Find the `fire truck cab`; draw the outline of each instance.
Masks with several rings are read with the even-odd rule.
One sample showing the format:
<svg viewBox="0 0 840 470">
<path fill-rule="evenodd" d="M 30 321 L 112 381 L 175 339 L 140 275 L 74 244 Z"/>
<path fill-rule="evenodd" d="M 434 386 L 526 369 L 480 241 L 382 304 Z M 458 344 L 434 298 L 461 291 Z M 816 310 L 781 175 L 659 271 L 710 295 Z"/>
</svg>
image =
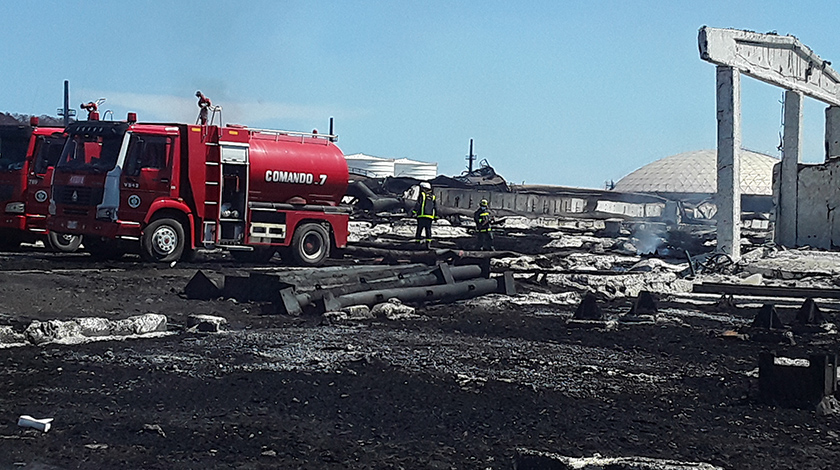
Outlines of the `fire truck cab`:
<svg viewBox="0 0 840 470">
<path fill-rule="evenodd" d="M 65 142 L 64 129 L 56 127 L 39 127 L 39 118 L 31 117 L 29 125 L 0 125 L 0 205 L 3 209 L 0 219 L 0 249 L 15 249 L 23 242 L 32 242 L 41 239 L 56 251 L 70 252 L 75 251 L 80 245 L 81 241 L 79 236 L 51 232 L 47 231 L 47 217 L 50 194 L 50 183 L 54 166 L 59 157 Z"/>
<path fill-rule="evenodd" d="M 49 229 L 85 236 L 85 246 L 92 254 L 103 257 L 117 257 L 135 247 L 147 261 L 170 262 L 191 256 L 197 247 L 228 249 L 238 260 L 265 261 L 279 251 L 284 258 L 301 265 L 321 265 L 333 248 L 346 246 L 349 210 L 339 205 L 347 187 L 348 169 L 342 153 L 334 143 L 334 135 L 253 129 L 239 126 L 138 123 L 132 112 L 127 122 L 81 121 L 67 127 L 68 138 L 54 172 Z"/>
</svg>

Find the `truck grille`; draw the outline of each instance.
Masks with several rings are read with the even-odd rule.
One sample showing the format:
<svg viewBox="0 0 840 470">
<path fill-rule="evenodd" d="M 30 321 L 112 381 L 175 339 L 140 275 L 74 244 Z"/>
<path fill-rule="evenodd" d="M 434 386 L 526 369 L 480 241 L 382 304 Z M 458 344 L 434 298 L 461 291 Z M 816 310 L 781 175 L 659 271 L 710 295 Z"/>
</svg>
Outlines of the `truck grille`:
<svg viewBox="0 0 840 470">
<path fill-rule="evenodd" d="M 53 197 L 56 203 L 69 205 L 84 206 L 93 206 L 102 203 L 103 192 L 103 188 L 93 188 L 78 186 L 55 186 L 53 193 Z"/>
</svg>

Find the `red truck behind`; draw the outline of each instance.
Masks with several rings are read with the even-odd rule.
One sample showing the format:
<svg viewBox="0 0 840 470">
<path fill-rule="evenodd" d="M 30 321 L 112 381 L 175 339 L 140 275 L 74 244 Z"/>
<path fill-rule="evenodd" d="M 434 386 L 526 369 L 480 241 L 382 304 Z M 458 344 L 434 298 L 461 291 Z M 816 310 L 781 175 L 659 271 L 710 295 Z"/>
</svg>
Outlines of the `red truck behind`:
<svg viewBox="0 0 840 470">
<path fill-rule="evenodd" d="M 66 130 L 68 138 L 53 175 L 53 189 L 48 227 L 58 232 L 84 235 L 87 250 L 100 257 L 117 257 L 136 246 L 145 259 L 164 263 L 191 257 L 197 247 L 228 249 L 240 261 L 267 261 L 275 252 L 299 265 L 321 265 L 332 249 L 346 246 L 349 211 L 339 205 L 348 185 L 348 169 L 342 153 L 334 143 L 334 136 L 297 132 L 252 129 L 247 127 L 153 123 L 138 123 L 132 112 L 126 122 L 92 120 L 73 123 Z"/>
<path fill-rule="evenodd" d="M 53 168 L 60 155 L 65 142 L 64 129 L 57 127 L 39 127 L 38 117 L 32 117 L 28 125 L 0 125 L 0 207 L 3 211 L 0 220 L 0 249 L 15 249 L 23 242 L 33 242 L 40 239 L 57 251 L 72 252 L 80 246 L 80 236 L 47 232 L 47 220 L 50 192 L 50 184 Z"/>
</svg>

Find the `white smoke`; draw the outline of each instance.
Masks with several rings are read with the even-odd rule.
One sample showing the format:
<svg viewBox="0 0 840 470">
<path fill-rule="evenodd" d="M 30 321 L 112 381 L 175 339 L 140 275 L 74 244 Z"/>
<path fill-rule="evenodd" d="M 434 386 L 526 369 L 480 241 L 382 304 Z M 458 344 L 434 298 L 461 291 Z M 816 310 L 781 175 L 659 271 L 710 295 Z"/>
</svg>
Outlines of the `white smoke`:
<svg viewBox="0 0 840 470">
<path fill-rule="evenodd" d="M 104 120 L 106 110 L 113 110 L 113 120 L 123 120 L 127 112 L 137 112 L 139 121 L 147 121 L 189 123 L 195 122 L 198 116 L 197 98 L 191 95 L 183 96 L 145 94 L 83 89 L 76 92 L 76 96 L 84 96 L 83 102 L 91 101 L 103 97 L 107 99 L 98 109 Z M 346 110 L 316 106 L 303 106 L 284 103 L 261 101 L 238 101 L 216 97 L 209 93 L 205 92 L 212 101 L 214 106 L 221 106 L 223 123 L 240 123 L 256 127 L 270 123 L 271 127 L 285 121 L 298 121 L 327 122 L 328 117 L 339 114 L 347 118 L 365 113 L 358 110 Z M 83 118 L 84 114 L 81 110 L 79 115 Z"/>
<path fill-rule="evenodd" d="M 658 249 L 666 244 L 666 240 L 662 237 L 663 231 L 653 227 L 649 227 L 641 224 L 633 233 L 634 241 L 634 245 L 637 250 L 637 254 L 641 255 L 650 254 L 656 254 Z"/>
</svg>

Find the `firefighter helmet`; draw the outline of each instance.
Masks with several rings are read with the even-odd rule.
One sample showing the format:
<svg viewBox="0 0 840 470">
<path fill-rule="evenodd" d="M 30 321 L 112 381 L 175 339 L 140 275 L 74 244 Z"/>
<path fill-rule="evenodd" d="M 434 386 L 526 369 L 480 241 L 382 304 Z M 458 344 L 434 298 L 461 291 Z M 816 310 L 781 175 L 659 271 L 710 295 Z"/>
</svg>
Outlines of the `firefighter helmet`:
<svg viewBox="0 0 840 470">
<path fill-rule="evenodd" d="M 488 205 L 488 201 L 486 199 L 482 199 L 480 202 L 480 207 L 487 207 Z"/>
<path fill-rule="evenodd" d="M 430 183 L 426 182 L 421 182 L 420 185 L 420 189 L 426 191 L 428 191 L 432 189 L 432 187 Z"/>
</svg>

